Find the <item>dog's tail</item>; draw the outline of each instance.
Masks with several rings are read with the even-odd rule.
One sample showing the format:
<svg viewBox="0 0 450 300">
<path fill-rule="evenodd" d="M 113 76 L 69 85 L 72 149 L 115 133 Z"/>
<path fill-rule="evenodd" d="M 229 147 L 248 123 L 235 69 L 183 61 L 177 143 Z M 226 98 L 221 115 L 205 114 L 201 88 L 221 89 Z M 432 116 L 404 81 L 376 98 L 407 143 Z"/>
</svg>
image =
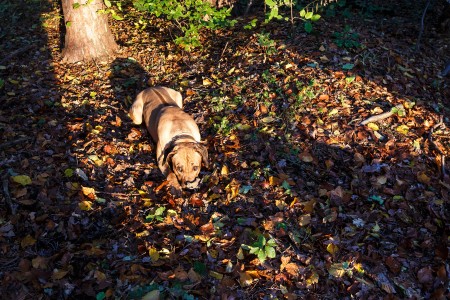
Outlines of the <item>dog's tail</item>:
<svg viewBox="0 0 450 300">
<path fill-rule="evenodd" d="M 139 125 L 142 123 L 143 112 L 144 100 L 141 91 L 141 93 L 138 94 L 134 102 L 129 111 L 129 115 L 132 120 L 134 124 Z"/>
</svg>

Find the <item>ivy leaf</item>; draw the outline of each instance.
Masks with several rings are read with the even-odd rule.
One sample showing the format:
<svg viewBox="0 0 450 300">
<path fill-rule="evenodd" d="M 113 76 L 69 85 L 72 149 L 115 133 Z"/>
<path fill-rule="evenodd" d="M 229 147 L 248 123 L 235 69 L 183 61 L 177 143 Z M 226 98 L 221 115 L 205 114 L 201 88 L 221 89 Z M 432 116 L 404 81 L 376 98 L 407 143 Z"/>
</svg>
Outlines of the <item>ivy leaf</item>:
<svg viewBox="0 0 450 300">
<path fill-rule="evenodd" d="M 77 9 L 81 6 L 80 3 L 76 2 L 74 3 L 73 3 L 72 7 L 74 8 L 72 9 Z"/>
<path fill-rule="evenodd" d="M 313 17 L 313 12 L 311 11 L 312 12 L 307 12 L 305 15 L 305 19 L 309 20 L 310 19 Z"/>
<path fill-rule="evenodd" d="M 110 1 L 108 0 L 104 0 L 104 2 L 106 6 L 106 7 L 110 8 L 112 5 Z"/>
<path fill-rule="evenodd" d="M 306 12 L 303 8 L 300 12 L 300 17 L 303 17 L 301 18 L 305 17 Z"/>
</svg>

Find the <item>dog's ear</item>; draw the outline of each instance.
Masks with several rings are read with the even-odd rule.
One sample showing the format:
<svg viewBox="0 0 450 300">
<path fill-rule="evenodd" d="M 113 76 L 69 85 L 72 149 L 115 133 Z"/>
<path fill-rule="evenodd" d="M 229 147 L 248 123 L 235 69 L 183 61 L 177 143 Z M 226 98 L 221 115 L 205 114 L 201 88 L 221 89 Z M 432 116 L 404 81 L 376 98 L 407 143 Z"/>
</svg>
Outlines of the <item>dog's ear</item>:
<svg viewBox="0 0 450 300">
<path fill-rule="evenodd" d="M 168 154 L 164 153 L 164 156 L 163 163 L 168 169 L 172 169 L 172 160 L 173 156 L 177 153 L 179 147 L 177 146 L 175 146 Z"/>
<path fill-rule="evenodd" d="M 202 157 L 202 161 L 205 167 L 208 168 L 209 168 L 209 165 L 208 154 L 206 146 L 200 143 L 196 143 L 194 147 L 194 148 Z"/>
</svg>

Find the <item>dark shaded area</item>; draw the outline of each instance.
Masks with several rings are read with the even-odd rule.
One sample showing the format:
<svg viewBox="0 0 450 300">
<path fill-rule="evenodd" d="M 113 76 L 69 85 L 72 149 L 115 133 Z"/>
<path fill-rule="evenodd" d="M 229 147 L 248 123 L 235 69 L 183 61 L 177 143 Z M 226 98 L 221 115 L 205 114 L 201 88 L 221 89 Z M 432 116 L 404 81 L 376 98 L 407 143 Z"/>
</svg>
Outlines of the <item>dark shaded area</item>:
<svg viewBox="0 0 450 300">
<path fill-rule="evenodd" d="M 421 53 L 413 51 L 422 2 L 399 1 L 394 4 L 383 1 L 353 1 L 318 24 L 316 34 L 304 34 L 301 23 L 295 28 L 281 22 L 258 26 L 254 31 L 241 30 L 247 18 L 233 31 L 219 31 L 209 40 L 205 38 L 205 49 L 186 54 L 173 45 L 167 25 L 153 18 L 143 31 L 136 30 L 133 21 L 140 16 L 131 14 L 125 22 L 112 24 L 123 50 L 114 61 L 60 65 L 58 55 L 58 14 L 46 20 L 46 13 L 58 11 L 37 1 L 21 1 L 13 5 L 0 3 L 0 12 L 11 18 L 0 49 L 10 53 L 25 47 L 32 47 L 4 64 L 0 76 L 6 82 L 0 96 L 0 174 L 18 211 L 13 215 L 4 192 L 0 199 L 0 295 L 9 299 L 29 298 L 60 299 L 108 298 L 137 299 L 156 289 L 166 298 L 196 297 L 200 299 L 253 299 L 267 297 L 311 299 L 359 298 L 448 298 L 449 182 L 438 173 L 437 154 L 426 139 L 439 114 L 448 114 L 448 79 L 437 76 L 448 57 L 442 36 L 435 34 L 435 16 L 443 2 L 435 4 L 427 17 Z M 144 126 L 133 126 L 126 114 L 137 92 L 152 85 L 165 85 L 183 92 L 187 112 L 194 116 L 208 145 L 212 167 L 203 173 L 204 182 L 199 190 L 176 200 L 161 185 L 164 181 L 156 165 L 152 141 Z M 380 136 L 358 122 L 407 100 L 417 101 L 404 117 L 395 116 L 378 123 Z M 251 245 L 262 235 L 276 239 L 276 257 L 261 264 L 241 245 Z M 349 24 L 366 48 L 337 47 L 333 33 L 342 31 Z M 29 175 L 33 182 L 23 187 L 10 176 L 18 174 Z M 261 42 L 260 33 L 265 31 L 274 42 L 273 49 Z M 435 138 L 448 148 L 448 137 L 444 132 Z M 410 127 L 407 135 L 395 130 L 400 124 Z M 56 22 L 45 34 L 40 24 Z M 344 63 L 354 63 L 352 70 L 343 70 Z"/>
</svg>

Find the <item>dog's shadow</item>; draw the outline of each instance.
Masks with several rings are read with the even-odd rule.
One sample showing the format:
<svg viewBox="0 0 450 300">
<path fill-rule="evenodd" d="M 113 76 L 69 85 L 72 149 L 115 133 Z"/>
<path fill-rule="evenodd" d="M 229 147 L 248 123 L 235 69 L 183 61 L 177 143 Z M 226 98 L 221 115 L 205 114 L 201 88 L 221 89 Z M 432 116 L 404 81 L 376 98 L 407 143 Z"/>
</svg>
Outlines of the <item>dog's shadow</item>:
<svg viewBox="0 0 450 300">
<path fill-rule="evenodd" d="M 128 111 L 138 93 L 148 87 L 147 82 L 149 76 L 142 66 L 135 60 L 127 58 L 117 58 L 110 64 L 110 73 L 109 78 L 112 91 L 119 110 L 119 114 L 121 121 L 121 133 L 117 140 L 123 145 L 120 149 L 115 161 L 119 164 L 122 163 L 126 168 L 127 172 L 114 172 L 116 179 L 123 181 L 126 187 L 130 188 L 133 186 L 140 187 L 145 182 L 152 182 L 159 184 L 164 181 L 164 177 L 158 169 L 154 153 L 154 144 L 144 125 L 138 126 L 133 124 L 128 115 Z"/>
</svg>

